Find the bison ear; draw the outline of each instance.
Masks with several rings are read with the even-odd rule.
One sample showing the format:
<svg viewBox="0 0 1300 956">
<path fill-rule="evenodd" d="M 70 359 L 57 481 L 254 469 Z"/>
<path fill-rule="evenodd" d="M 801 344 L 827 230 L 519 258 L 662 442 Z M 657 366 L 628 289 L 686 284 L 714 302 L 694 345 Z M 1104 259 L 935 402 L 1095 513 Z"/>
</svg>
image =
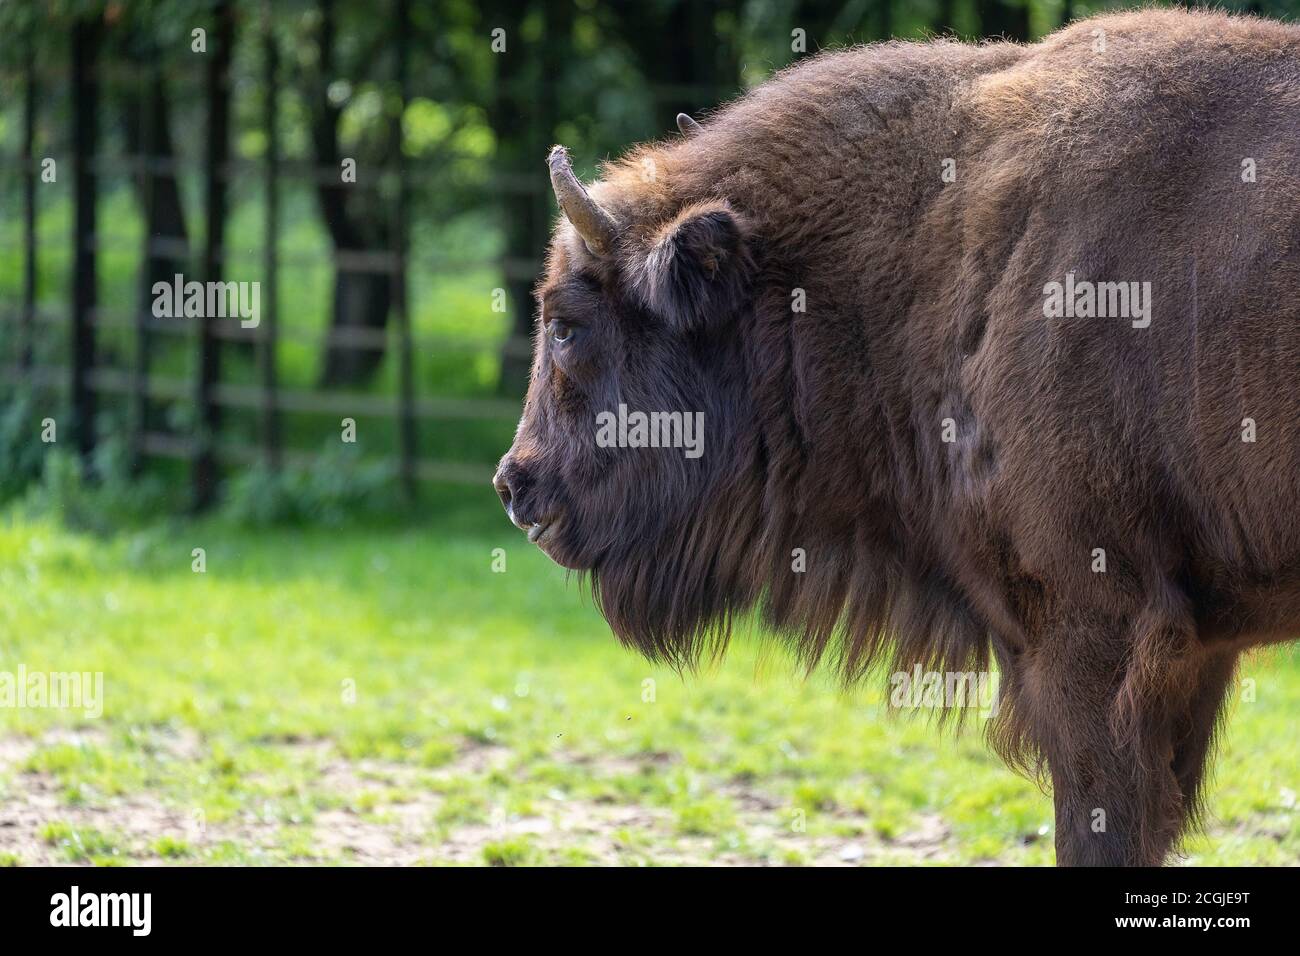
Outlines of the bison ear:
<svg viewBox="0 0 1300 956">
<path fill-rule="evenodd" d="M 742 304 L 749 288 L 753 265 L 748 245 L 746 223 L 726 202 L 706 202 L 689 206 L 656 232 L 644 265 L 641 286 L 651 310 L 679 328 L 692 328 L 730 315 Z"/>
</svg>

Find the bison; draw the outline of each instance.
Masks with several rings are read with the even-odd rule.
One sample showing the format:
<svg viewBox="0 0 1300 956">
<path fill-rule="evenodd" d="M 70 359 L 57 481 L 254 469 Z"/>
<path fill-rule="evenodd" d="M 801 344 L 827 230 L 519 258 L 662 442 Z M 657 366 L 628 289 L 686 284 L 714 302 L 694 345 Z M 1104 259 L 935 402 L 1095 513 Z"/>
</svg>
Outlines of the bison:
<svg viewBox="0 0 1300 956">
<path fill-rule="evenodd" d="M 1294 637 L 1300 621 L 1300 29 L 1262 19 L 1152 10 L 1079 21 L 1037 43 L 892 42 L 824 53 L 788 69 L 673 138 L 636 148 L 584 188 L 560 146 L 547 159 L 560 211 L 541 282 L 532 379 L 515 440 L 493 480 L 512 521 L 556 563 L 587 574 L 598 607 L 619 639 L 654 659 L 682 667 L 722 651 L 735 622 L 752 612 L 810 665 L 824 659 L 851 682 L 881 661 L 894 672 L 998 672 L 1000 701 L 987 735 L 1007 763 L 1051 783 L 1060 865 L 1160 865 L 1198 818 L 1208 757 L 1242 651 Z M 698 456 L 679 446 L 689 420 L 702 424 Z"/>
</svg>

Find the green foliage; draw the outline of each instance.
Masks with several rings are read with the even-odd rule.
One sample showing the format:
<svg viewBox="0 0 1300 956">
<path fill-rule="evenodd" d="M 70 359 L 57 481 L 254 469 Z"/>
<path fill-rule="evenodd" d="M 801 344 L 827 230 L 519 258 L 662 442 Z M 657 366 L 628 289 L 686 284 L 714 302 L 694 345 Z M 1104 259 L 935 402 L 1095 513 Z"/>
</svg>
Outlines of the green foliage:
<svg viewBox="0 0 1300 956">
<path fill-rule="evenodd" d="M 114 839 L 93 827 L 78 827 L 62 822 L 50 822 L 42 828 L 41 835 L 48 844 L 60 847 L 67 862 L 109 863 L 119 851 Z"/>
<path fill-rule="evenodd" d="M 735 823 L 734 809 L 726 799 L 707 797 L 698 797 L 684 803 L 678 810 L 676 824 L 679 832 L 689 835 L 713 835 L 722 833 L 733 827 Z"/>
<path fill-rule="evenodd" d="M 6 501 L 21 493 L 26 486 L 41 475 L 47 450 L 51 447 L 41 440 L 41 421 L 44 416 L 39 413 L 31 391 L 20 387 L 11 387 L 0 390 L 0 501 Z"/>
<path fill-rule="evenodd" d="M 23 504 L 34 513 L 56 516 L 70 528 L 102 534 L 151 519 L 172 506 L 172 497 L 168 495 L 161 478 L 155 474 L 134 475 L 131 470 L 129 447 L 121 437 L 107 437 L 97 445 L 89 470 L 85 469 L 78 454 L 61 445 L 46 445 L 39 481 L 28 488 Z"/>
<path fill-rule="evenodd" d="M 509 867 L 525 866 L 536 863 L 538 854 L 531 842 L 521 837 L 487 844 L 482 853 L 484 861 L 490 866 Z"/>
<path fill-rule="evenodd" d="M 39 413 L 29 393 L 18 390 L 0 412 L 0 502 L 23 496 L 23 506 L 33 514 L 55 516 L 71 528 L 103 534 L 185 507 L 184 480 L 169 487 L 160 473 L 132 471 L 130 448 L 122 429 L 105 422 L 88 470 L 67 443 L 43 443 Z M 227 484 L 222 513 L 233 525 L 250 527 L 319 525 L 333 528 L 349 522 L 390 518 L 402 513 L 394 465 L 386 459 L 364 460 L 356 446 L 335 440 L 328 442 L 315 465 L 290 465 L 276 471 L 261 463 L 236 471 Z"/>
<path fill-rule="evenodd" d="M 162 836 L 153 841 L 150 848 L 160 857 L 167 859 L 180 859 L 192 856 L 194 852 L 193 847 L 184 840 L 169 836 Z"/>
<path fill-rule="evenodd" d="M 333 528 L 348 522 L 391 515 L 397 510 L 399 500 L 395 468 L 390 461 L 363 461 L 354 445 L 344 444 L 335 440 L 327 444 L 317 464 L 309 466 L 288 466 L 276 471 L 260 463 L 242 471 L 229 482 L 223 512 L 235 525 L 255 527 L 316 524 Z"/>
</svg>

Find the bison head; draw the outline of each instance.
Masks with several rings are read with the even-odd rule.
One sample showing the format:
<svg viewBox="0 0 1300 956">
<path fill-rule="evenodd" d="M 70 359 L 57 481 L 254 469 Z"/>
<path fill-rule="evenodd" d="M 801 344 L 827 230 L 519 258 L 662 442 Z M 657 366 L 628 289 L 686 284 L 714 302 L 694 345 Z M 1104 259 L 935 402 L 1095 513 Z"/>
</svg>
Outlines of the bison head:
<svg viewBox="0 0 1300 956">
<path fill-rule="evenodd" d="M 589 193 L 574 175 L 565 149 L 556 146 L 548 158 L 551 180 L 563 217 L 557 225 L 537 297 L 539 307 L 530 387 L 514 443 L 501 462 L 493 482 L 510 518 L 546 554 L 566 568 L 588 573 L 597 603 L 618 636 L 656 658 L 682 662 L 697 652 L 701 633 L 723 638 L 733 609 L 750 602 L 743 565 L 760 518 L 754 480 L 760 457 L 752 416 L 747 358 L 737 326 L 751 313 L 755 267 L 752 238 L 744 216 L 722 199 L 678 200 L 664 176 L 645 175 L 645 158 L 616 167 Z"/>
</svg>

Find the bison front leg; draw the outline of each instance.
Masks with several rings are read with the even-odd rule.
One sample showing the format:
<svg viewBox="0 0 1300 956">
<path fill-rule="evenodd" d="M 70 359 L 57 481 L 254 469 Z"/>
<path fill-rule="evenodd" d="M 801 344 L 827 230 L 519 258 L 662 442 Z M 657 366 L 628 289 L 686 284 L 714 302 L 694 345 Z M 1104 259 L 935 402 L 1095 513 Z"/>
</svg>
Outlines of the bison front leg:
<svg viewBox="0 0 1300 956">
<path fill-rule="evenodd" d="M 1130 625 L 1076 615 L 1071 627 L 1044 636 L 1022 659 L 1021 688 L 1028 736 L 1036 742 L 1051 773 L 1056 819 L 1057 865 L 1155 866 L 1162 863 L 1185 823 L 1186 812 L 1176 762 L 1188 712 L 1187 694 L 1195 680 L 1194 640 L 1182 629 L 1144 615 Z"/>
</svg>

